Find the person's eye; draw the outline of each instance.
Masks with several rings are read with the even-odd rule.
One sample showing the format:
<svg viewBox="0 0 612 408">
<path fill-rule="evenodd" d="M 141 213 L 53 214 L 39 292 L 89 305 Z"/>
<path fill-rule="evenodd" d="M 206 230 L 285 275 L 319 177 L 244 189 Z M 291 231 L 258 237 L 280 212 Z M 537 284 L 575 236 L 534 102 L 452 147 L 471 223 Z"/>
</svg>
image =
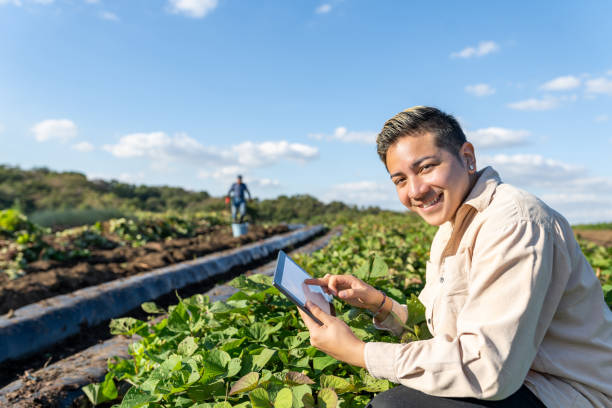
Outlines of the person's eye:
<svg viewBox="0 0 612 408">
<path fill-rule="evenodd" d="M 420 171 L 421 173 L 430 171 L 436 165 L 432 164 L 424 164 L 420 169 Z"/>
<path fill-rule="evenodd" d="M 395 185 L 399 185 L 404 179 L 403 177 L 397 177 L 392 180 Z"/>
</svg>

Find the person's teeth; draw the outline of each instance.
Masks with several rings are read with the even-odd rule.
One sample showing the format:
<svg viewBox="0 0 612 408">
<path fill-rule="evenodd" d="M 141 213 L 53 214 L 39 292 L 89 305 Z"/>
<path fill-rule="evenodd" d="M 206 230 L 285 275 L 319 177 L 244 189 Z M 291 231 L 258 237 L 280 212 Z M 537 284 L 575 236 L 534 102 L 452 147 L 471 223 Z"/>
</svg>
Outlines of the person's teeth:
<svg viewBox="0 0 612 408">
<path fill-rule="evenodd" d="M 423 204 L 423 208 L 427 208 L 435 204 L 439 201 L 440 196 L 437 196 L 436 198 L 429 203 L 428 203 L 424 205 Z"/>
</svg>

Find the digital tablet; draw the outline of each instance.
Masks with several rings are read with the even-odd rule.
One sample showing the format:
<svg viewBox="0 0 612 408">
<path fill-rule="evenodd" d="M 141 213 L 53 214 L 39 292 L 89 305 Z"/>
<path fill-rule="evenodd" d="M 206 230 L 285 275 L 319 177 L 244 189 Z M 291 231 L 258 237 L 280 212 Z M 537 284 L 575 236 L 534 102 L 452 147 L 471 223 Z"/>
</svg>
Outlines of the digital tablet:
<svg viewBox="0 0 612 408">
<path fill-rule="evenodd" d="M 303 282 L 313 277 L 296 264 L 286 253 L 281 250 L 278 255 L 274 279 L 274 286 L 314 320 L 320 325 L 324 324 L 312 314 L 306 307 L 306 302 L 310 301 L 318 306 L 325 312 L 331 315 L 335 315 L 335 311 L 332 302 L 331 296 L 325 293 L 321 287 L 317 285 L 308 285 Z"/>
</svg>

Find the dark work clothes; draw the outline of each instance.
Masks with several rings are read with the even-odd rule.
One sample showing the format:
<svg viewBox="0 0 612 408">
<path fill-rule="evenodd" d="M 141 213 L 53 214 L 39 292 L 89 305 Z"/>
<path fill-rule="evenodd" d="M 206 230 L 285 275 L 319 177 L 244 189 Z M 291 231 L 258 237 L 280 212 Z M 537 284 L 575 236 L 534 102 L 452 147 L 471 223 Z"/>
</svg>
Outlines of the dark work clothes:
<svg viewBox="0 0 612 408">
<path fill-rule="evenodd" d="M 232 199 L 234 205 L 238 205 L 245 201 L 245 191 L 248 195 L 251 199 L 251 195 L 245 183 L 233 183 L 228 192 L 228 194 Z"/>
<path fill-rule="evenodd" d="M 493 401 L 489 400 L 480 400 L 472 398 L 446 398 L 429 395 L 407 387 L 400 385 L 378 395 L 368 404 L 366 408 L 480 408 L 484 407 L 501 408 L 546 408 L 544 404 L 524 385 L 516 392 L 507 398 L 502 400 Z"/>
</svg>

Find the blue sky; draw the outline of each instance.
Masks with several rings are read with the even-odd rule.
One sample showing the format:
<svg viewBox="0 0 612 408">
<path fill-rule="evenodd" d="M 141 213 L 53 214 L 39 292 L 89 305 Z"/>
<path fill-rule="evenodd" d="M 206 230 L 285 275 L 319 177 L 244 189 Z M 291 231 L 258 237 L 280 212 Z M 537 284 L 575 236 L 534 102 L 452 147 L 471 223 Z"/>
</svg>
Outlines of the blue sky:
<svg viewBox="0 0 612 408">
<path fill-rule="evenodd" d="M 432 105 L 456 116 L 476 148 L 479 169 L 489 164 L 500 172 L 502 179 L 538 195 L 572 222 L 612 221 L 612 24 L 611 1 L 507 2 L 473 1 L 469 2 L 337 1 L 133 0 L 0 0 L 0 163 L 28 168 L 43 166 L 56 170 L 77 170 L 93 178 L 116 179 L 137 184 L 172 185 L 223 195 L 238 173 L 242 173 L 254 196 L 264 198 L 305 192 L 326 201 L 337 199 L 353 204 L 402 209 L 389 178 L 375 151 L 374 138 L 387 118 L 412 105 Z"/>
</svg>

